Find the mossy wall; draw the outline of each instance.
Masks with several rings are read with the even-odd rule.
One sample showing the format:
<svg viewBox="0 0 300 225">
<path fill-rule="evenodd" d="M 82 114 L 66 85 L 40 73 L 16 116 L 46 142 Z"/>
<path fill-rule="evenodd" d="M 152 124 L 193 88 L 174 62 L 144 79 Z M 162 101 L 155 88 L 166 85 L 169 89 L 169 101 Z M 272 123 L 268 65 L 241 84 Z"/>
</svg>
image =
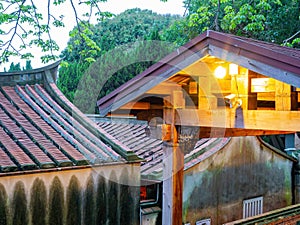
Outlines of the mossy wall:
<svg viewBox="0 0 300 225">
<path fill-rule="evenodd" d="M 124 221 L 129 221 L 125 224 L 139 225 L 139 189 L 137 184 L 139 184 L 139 167 L 131 166 L 127 165 L 123 167 L 98 168 L 77 170 L 69 170 L 57 172 L 40 173 L 15 176 L 6 176 L 0 177 L 0 225 L 65 225 L 93 225 L 124 224 Z M 132 200 L 129 204 L 128 200 Z"/>
<path fill-rule="evenodd" d="M 7 225 L 7 215 L 8 211 L 7 206 L 7 194 L 5 188 L 1 183 L 0 186 L 0 225 Z"/>
<path fill-rule="evenodd" d="M 293 162 L 272 150 L 264 145 L 255 137 L 236 137 L 231 140 L 228 145 L 200 163 L 184 172 L 183 216 L 184 222 L 189 222 L 193 224 L 202 219 L 210 218 L 213 224 L 221 224 L 242 218 L 243 200 L 261 196 L 263 197 L 263 212 L 265 212 L 284 207 L 292 204 L 292 170 Z"/>
<path fill-rule="evenodd" d="M 64 189 L 60 180 L 56 175 L 53 180 L 50 187 L 49 200 L 48 206 L 49 204 L 49 210 L 48 214 L 49 218 L 49 225 L 63 225 L 64 217 Z"/>
<path fill-rule="evenodd" d="M 31 189 L 30 205 L 31 217 L 32 225 L 37 225 L 46 224 L 46 219 L 47 213 L 46 215 L 47 205 L 47 197 L 46 188 L 44 183 L 41 179 L 37 178 L 36 178 Z"/>
</svg>

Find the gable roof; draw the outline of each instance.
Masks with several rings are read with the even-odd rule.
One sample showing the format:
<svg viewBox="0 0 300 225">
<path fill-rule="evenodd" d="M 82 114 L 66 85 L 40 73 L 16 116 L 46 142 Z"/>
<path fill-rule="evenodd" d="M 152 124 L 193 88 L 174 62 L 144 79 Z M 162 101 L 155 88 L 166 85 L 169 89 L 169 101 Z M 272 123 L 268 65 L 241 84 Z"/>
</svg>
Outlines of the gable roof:
<svg viewBox="0 0 300 225">
<path fill-rule="evenodd" d="M 145 92 L 150 89 L 179 72 L 190 65 L 198 61 L 206 56 L 213 56 L 228 62 L 232 62 L 258 73 L 268 76 L 292 85 L 296 87 L 300 87 L 300 50 L 248 38 L 212 31 L 206 31 L 183 46 L 179 48 L 149 68 L 106 96 L 100 99 L 97 103 L 99 110 L 101 116 L 105 116 L 108 112 L 113 111 L 140 96 Z"/>
<path fill-rule="evenodd" d="M 111 140 L 98 130 L 96 125 L 86 117 L 59 91 L 54 82 L 56 74 L 58 63 L 54 63 L 53 65 L 39 69 L 24 72 L 0 73 L 0 172 L 6 172 L 41 169 L 46 169 L 60 167 L 67 167 L 87 165 L 97 165 L 105 163 L 125 163 L 129 161 L 141 160 L 125 146 L 118 142 Z"/>
</svg>

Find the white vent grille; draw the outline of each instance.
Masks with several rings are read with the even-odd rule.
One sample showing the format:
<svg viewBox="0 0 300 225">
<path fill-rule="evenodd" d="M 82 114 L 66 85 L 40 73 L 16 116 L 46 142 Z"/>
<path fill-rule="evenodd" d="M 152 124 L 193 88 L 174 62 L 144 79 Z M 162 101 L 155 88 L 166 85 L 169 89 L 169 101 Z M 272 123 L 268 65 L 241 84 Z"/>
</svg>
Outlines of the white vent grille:
<svg viewBox="0 0 300 225">
<path fill-rule="evenodd" d="M 254 198 L 246 200 L 243 201 L 243 218 L 246 218 L 258 215 L 263 213 L 263 197 L 256 197 L 258 198 Z"/>
</svg>

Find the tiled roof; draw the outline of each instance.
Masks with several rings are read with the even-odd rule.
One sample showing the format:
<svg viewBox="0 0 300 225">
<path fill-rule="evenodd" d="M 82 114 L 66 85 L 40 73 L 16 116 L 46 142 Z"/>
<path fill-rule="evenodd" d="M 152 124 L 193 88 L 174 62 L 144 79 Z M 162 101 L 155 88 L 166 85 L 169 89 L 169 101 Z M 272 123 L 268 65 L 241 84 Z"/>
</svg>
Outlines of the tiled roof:
<svg viewBox="0 0 300 225">
<path fill-rule="evenodd" d="M 50 96 L 41 85 L 37 84 L 33 86 L 26 85 L 21 87 L 17 85 L 13 87 L 7 86 L 1 87 L 0 100 L 0 125 L 2 129 L 0 129 L 0 138 L 1 154 L 0 165 L 2 171 L 22 169 L 21 170 L 40 168 L 47 168 L 64 166 L 94 164 L 105 162 L 119 161 L 122 158 L 108 146 L 90 132 L 63 110 Z"/>
<path fill-rule="evenodd" d="M 230 34 L 223 33 L 223 35 L 228 37 L 229 38 L 230 38 L 242 41 L 246 43 L 253 44 L 251 45 L 256 46 L 267 49 L 280 54 L 283 54 L 290 57 L 299 59 L 300 57 L 300 49 L 287 47 L 286 46 L 282 46 L 274 43 L 258 40 L 250 38 L 243 37 Z"/>
<path fill-rule="evenodd" d="M 80 112 L 77 108 L 64 97 L 53 82 L 47 84 L 51 88 L 46 88 L 46 84 L 42 84 L 44 74 L 40 76 L 34 75 L 33 81 L 30 77 L 30 82 L 22 82 L 21 86 L 14 79 L 20 79 L 21 76 L 15 73 L 11 74 L 1 73 L 0 76 L 0 173 L 18 171 L 63 167 L 87 165 L 95 165 L 107 163 L 113 163 L 128 162 L 127 155 L 135 159 L 130 150 L 119 142 L 112 140 L 99 130 L 97 126 Z M 71 113 L 66 108 L 71 108 Z M 37 77 L 39 81 L 35 80 Z"/>
<path fill-rule="evenodd" d="M 160 167 L 163 159 L 162 141 L 160 140 L 149 137 L 149 127 L 145 124 L 124 123 L 120 122 L 105 122 L 97 122 L 98 126 L 114 138 L 132 150 L 136 154 L 141 158 L 145 160 L 141 165 L 141 174 L 148 174 L 156 170 L 156 167 Z"/>
<path fill-rule="evenodd" d="M 111 121 L 107 120 L 108 121 L 103 121 L 97 122 L 98 126 L 109 134 L 134 151 L 137 155 L 145 160 L 141 166 L 141 173 L 144 178 L 155 179 L 162 180 L 163 160 L 164 157 L 163 152 L 163 142 L 160 140 L 149 136 L 150 129 L 147 124 L 138 124 L 130 122 Z M 199 140 L 195 146 L 195 148 L 190 153 L 185 155 L 185 164 L 184 169 L 187 169 L 195 165 L 213 154 L 224 147 L 228 142 L 231 138 L 205 138 Z"/>
</svg>

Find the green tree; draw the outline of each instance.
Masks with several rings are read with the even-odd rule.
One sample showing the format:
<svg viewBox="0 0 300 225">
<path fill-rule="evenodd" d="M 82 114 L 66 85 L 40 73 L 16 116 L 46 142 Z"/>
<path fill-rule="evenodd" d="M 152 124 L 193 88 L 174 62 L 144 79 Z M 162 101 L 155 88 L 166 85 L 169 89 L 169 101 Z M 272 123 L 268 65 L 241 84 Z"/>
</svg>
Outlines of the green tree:
<svg viewBox="0 0 300 225">
<path fill-rule="evenodd" d="M 130 9 L 110 19 L 105 20 L 93 27 L 93 33 L 91 33 L 90 38 L 102 51 L 94 51 L 91 47 L 80 41 L 80 37 L 77 35 L 70 39 L 69 44 L 73 48 L 67 48 L 62 52 L 66 65 L 60 69 L 58 82 L 58 86 L 71 102 L 75 100 L 76 104 L 84 112 L 94 113 L 95 109 L 95 105 L 91 105 L 90 102 L 97 102 L 97 96 L 101 97 L 107 94 L 138 74 L 160 59 L 174 48 L 164 48 L 160 43 L 155 49 L 142 41 L 161 40 L 161 32 L 173 22 L 179 18 L 178 16 L 164 15 L 160 15 L 148 10 L 134 9 Z M 87 69 L 94 61 L 94 59 L 98 59 L 97 63 L 102 65 L 100 67 L 89 69 L 93 74 L 83 75 L 89 73 Z M 112 77 L 112 67 L 114 71 L 113 78 L 108 80 L 106 78 Z M 80 87 L 77 86 L 80 81 L 82 83 Z M 88 93 L 91 90 L 96 93 Z M 157 55 L 154 58 L 153 54 Z"/>
<path fill-rule="evenodd" d="M 130 79 L 143 71 L 162 58 L 173 49 L 174 46 L 170 43 L 157 41 L 142 41 L 133 44 L 129 44 L 121 46 L 110 51 L 98 58 L 96 62 L 87 69 L 81 78 L 76 90 L 73 103 L 83 112 L 88 113 L 95 113 L 96 103 L 98 99 L 108 94 Z"/>
<path fill-rule="evenodd" d="M 0 2 L 0 63 L 7 62 L 11 56 L 17 56 L 23 59 L 28 59 L 33 57 L 33 55 L 29 49 L 34 46 L 39 47 L 44 54 L 41 59 L 44 63 L 58 58 L 59 51 L 59 47 L 54 40 L 52 31 L 56 28 L 63 29 L 65 26 L 65 22 L 75 21 L 77 29 L 70 33 L 71 37 L 77 34 L 80 36 L 80 41 L 88 45 L 92 44 L 92 40 L 89 37 L 92 31 L 90 28 L 90 21 L 94 18 L 99 21 L 112 16 L 112 14 L 101 10 L 99 3 L 108 1 L 106 0 L 87 0 L 77 2 L 73 0 L 49 0 L 45 3 L 39 0 L 9 0 Z M 56 10 L 63 7 L 70 8 L 73 10 L 72 15 L 66 14 L 56 14 L 60 10 Z M 64 18 L 68 16 L 68 20 Z"/>
<path fill-rule="evenodd" d="M 25 69 L 24 66 L 21 70 L 21 66 L 20 63 L 14 64 L 14 62 L 11 63 L 8 71 L 6 70 L 8 69 L 4 68 L 4 72 L 11 72 L 25 70 L 31 70 L 32 68 L 31 64 L 31 60 L 27 60 L 26 63 Z"/>
<path fill-rule="evenodd" d="M 236 1 L 228 0 L 205 0 L 201 1 L 195 0 L 185 0 L 184 2 L 189 12 L 187 16 L 182 20 L 174 24 L 170 29 L 166 31 L 164 35 L 167 40 L 173 41 L 179 45 L 180 45 L 208 29 L 249 37 L 261 40 L 282 44 L 284 40 L 291 36 L 298 31 L 300 26 L 299 11 L 299 1 L 295 0 L 255 0 L 251 1 L 243 0 Z"/>
<path fill-rule="evenodd" d="M 27 60 L 26 63 L 25 69 L 22 70 L 31 70 L 32 68 L 31 64 L 31 60 Z"/>
<path fill-rule="evenodd" d="M 84 62 L 80 63 L 74 62 L 69 62 L 68 65 L 60 69 L 58 78 L 57 83 L 58 88 L 62 91 L 69 100 L 73 101 L 76 89 L 79 81 L 86 70 L 90 64 L 89 62 Z"/>
<path fill-rule="evenodd" d="M 8 72 L 21 71 L 21 68 L 20 63 L 14 64 L 13 61 L 10 65 L 10 67 L 8 71 Z"/>
</svg>

